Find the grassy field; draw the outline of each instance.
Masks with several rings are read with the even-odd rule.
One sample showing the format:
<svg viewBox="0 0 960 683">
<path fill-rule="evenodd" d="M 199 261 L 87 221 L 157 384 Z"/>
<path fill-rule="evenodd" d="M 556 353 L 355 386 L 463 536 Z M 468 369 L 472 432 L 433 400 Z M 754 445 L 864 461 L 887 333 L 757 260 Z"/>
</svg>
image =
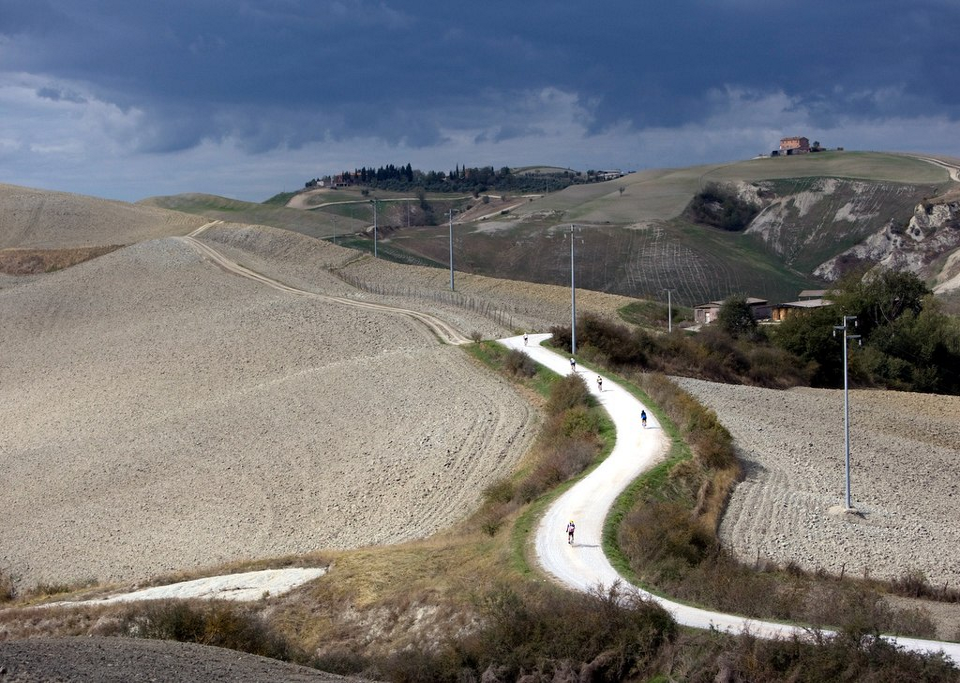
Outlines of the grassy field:
<svg viewBox="0 0 960 683">
<path fill-rule="evenodd" d="M 225 221 L 261 225 L 290 230 L 313 237 L 326 238 L 339 234 L 356 232 L 365 228 L 367 224 L 362 218 L 344 217 L 335 218 L 331 214 L 298 210 L 272 204 L 246 202 L 213 195 L 199 194 L 183 194 L 171 196 L 155 197 L 143 200 L 139 203 Z"/>
<path fill-rule="evenodd" d="M 941 167 L 907 156 L 874 152 L 840 151 L 831 151 L 797 156 L 761 158 L 728 165 L 723 165 L 704 173 L 704 182 L 716 181 L 743 180 L 747 181 L 816 176 L 920 184 L 939 184 L 946 185 L 951 183 L 946 170 Z"/>
</svg>

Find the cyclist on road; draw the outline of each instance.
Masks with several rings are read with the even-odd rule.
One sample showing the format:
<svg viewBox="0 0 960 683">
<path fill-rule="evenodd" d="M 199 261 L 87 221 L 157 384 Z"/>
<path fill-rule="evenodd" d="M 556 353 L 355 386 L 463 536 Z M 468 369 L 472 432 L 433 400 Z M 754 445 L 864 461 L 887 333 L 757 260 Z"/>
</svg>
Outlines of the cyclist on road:
<svg viewBox="0 0 960 683">
<path fill-rule="evenodd" d="M 603 381 L 602 377 L 598 375 L 596 379 L 598 388 L 598 391 L 602 392 L 602 385 Z"/>
<path fill-rule="evenodd" d="M 527 346 L 528 342 L 528 334 L 526 333 L 524 333 L 523 337 L 524 345 Z"/>
<path fill-rule="evenodd" d="M 566 528 L 566 532 L 568 537 L 568 543 L 572 545 L 574 541 L 575 526 L 574 521 L 570 520 Z"/>
<path fill-rule="evenodd" d="M 645 410 L 641 410 L 641 419 L 642 427 L 646 429 L 647 423 L 647 416 Z"/>
<path fill-rule="evenodd" d="M 570 360 L 570 364 L 572 372 L 576 372 L 576 363 L 575 358 L 571 357 Z"/>
</svg>

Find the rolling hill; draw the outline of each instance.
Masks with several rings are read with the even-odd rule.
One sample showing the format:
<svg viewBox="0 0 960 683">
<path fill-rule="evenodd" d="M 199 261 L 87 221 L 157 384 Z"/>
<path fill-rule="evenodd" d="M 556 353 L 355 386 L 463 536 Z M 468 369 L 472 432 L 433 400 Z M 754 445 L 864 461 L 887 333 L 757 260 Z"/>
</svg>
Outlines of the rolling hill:
<svg viewBox="0 0 960 683">
<path fill-rule="evenodd" d="M 958 186 L 943 166 L 910 156 L 867 152 L 827 152 L 815 154 L 635 173 L 613 181 L 575 186 L 541 197 L 492 197 L 461 202 L 465 218 L 455 226 L 455 259 L 458 269 L 499 278 L 556 284 L 570 283 L 570 227 L 576 225 L 576 276 L 578 287 L 636 297 L 662 299 L 664 288 L 673 290 L 679 303 L 690 305 L 740 292 L 781 302 L 794 299 L 800 289 L 824 286 L 849 268 L 877 264 L 899 249 L 922 250 L 925 255 L 897 262 L 934 283 L 944 260 L 959 245 L 942 231 L 937 240 L 920 245 L 931 231 L 902 240 L 918 207 L 950 201 L 946 194 Z M 696 194 L 713 183 L 728 187 L 759 209 L 759 214 L 743 232 L 728 232 L 694 222 L 685 211 Z M 444 264 L 450 259 L 447 225 L 406 227 L 398 220 L 395 228 L 379 236 L 399 260 Z M 873 248 L 861 248 L 872 240 Z"/>
</svg>

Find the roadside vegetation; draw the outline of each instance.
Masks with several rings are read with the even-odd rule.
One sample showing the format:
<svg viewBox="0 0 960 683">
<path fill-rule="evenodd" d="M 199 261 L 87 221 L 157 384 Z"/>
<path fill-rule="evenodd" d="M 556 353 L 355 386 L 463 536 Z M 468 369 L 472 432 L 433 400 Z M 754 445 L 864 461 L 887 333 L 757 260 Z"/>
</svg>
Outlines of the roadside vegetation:
<svg viewBox="0 0 960 683">
<path fill-rule="evenodd" d="M 796 313 L 776 326 L 761 326 L 753 319 L 744 295 L 729 296 L 720 309 L 717 321 L 693 335 L 677 329 L 671 334 L 655 334 L 639 326 L 613 325 L 593 315 L 584 315 L 577 328 L 578 352 L 621 373 L 636 369 L 721 382 L 773 388 L 800 386 L 839 388 L 843 386 L 843 335 L 835 330 L 844 315 L 857 317 L 847 332 L 859 336 L 859 345 L 848 341 L 848 371 L 851 386 L 958 395 L 960 391 L 960 318 L 946 314 L 927 286 L 915 275 L 884 270 L 876 273 L 854 273 L 842 279 L 826 296 L 834 305 Z M 570 349 L 570 326 L 558 326 L 551 329 L 556 345 Z M 645 323 L 639 304 L 621 318 Z"/>
<path fill-rule="evenodd" d="M 731 332 L 718 324 L 704 329 L 694 336 L 675 328 L 674 334 L 655 334 L 642 329 L 614 323 L 586 313 L 578 319 L 577 330 L 578 353 L 587 359 L 621 373 L 639 369 L 671 375 L 679 375 L 714 381 L 777 388 L 786 388 L 809 383 L 811 369 L 809 365 L 764 339 L 762 332 L 756 329 Z M 554 345 L 567 350 L 571 347 L 571 330 L 569 326 L 551 327 Z"/>
<path fill-rule="evenodd" d="M 790 317 L 770 334 L 774 343 L 812 368 L 811 383 L 815 386 L 842 387 L 842 335 L 835 336 L 833 327 L 841 323 L 841 315 L 856 316 L 856 327 L 851 327 L 848 333 L 860 335 L 860 346 L 850 344 L 849 361 L 850 380 L 854 386 L 869 387 L 874 386 L 905 391 L 915 391 L 956 395 L 960 393 L 960 319 L 943 312 L 938 301 L 927 286 L 913 274 L 884 270 L 877 273 L 853 273 L 841 280 L 827 295 L 834 305 Z"/>
</svg>

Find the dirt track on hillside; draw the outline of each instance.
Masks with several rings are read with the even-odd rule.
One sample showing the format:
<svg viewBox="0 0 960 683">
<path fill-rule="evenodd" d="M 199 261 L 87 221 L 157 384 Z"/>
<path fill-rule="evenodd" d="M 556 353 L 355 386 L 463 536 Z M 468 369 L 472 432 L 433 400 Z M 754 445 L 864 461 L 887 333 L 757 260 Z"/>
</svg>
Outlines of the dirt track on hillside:
<svg viewBox="0 0 960 683">
<path fill-rule="evenodd" d="M 535 414 L 510 385 L 476 366 L 460 349 L 440 344 L 429 328 L 407 316 L 356 308 L 281 292 L 220 270 L 181 241 L 167 239 L 139 244 L 76 267 L 0 291 L 0 345 L 4 350 L 0 396 L 0 455 L 6 484 L 0 491 L 0 508 L 11 513 L 0 528 L 0 567 L 22 586 L 83 580 L 132 581 L 160 573 L 243 559 L 394 542 L 426 536 L 456 521 L 475 506 L 484 487 L 509 471 L 526 448 Z M 346 289 L 332 277 L 330 290 L 339 294 Z M 313 277 L 290 268 L 290 280 Z M 328 281 L 319 278 L 310 286 L 322 292 Z M 264 249 L 257 258 L 269 261 L 277 256 Z"/>
</svg>

